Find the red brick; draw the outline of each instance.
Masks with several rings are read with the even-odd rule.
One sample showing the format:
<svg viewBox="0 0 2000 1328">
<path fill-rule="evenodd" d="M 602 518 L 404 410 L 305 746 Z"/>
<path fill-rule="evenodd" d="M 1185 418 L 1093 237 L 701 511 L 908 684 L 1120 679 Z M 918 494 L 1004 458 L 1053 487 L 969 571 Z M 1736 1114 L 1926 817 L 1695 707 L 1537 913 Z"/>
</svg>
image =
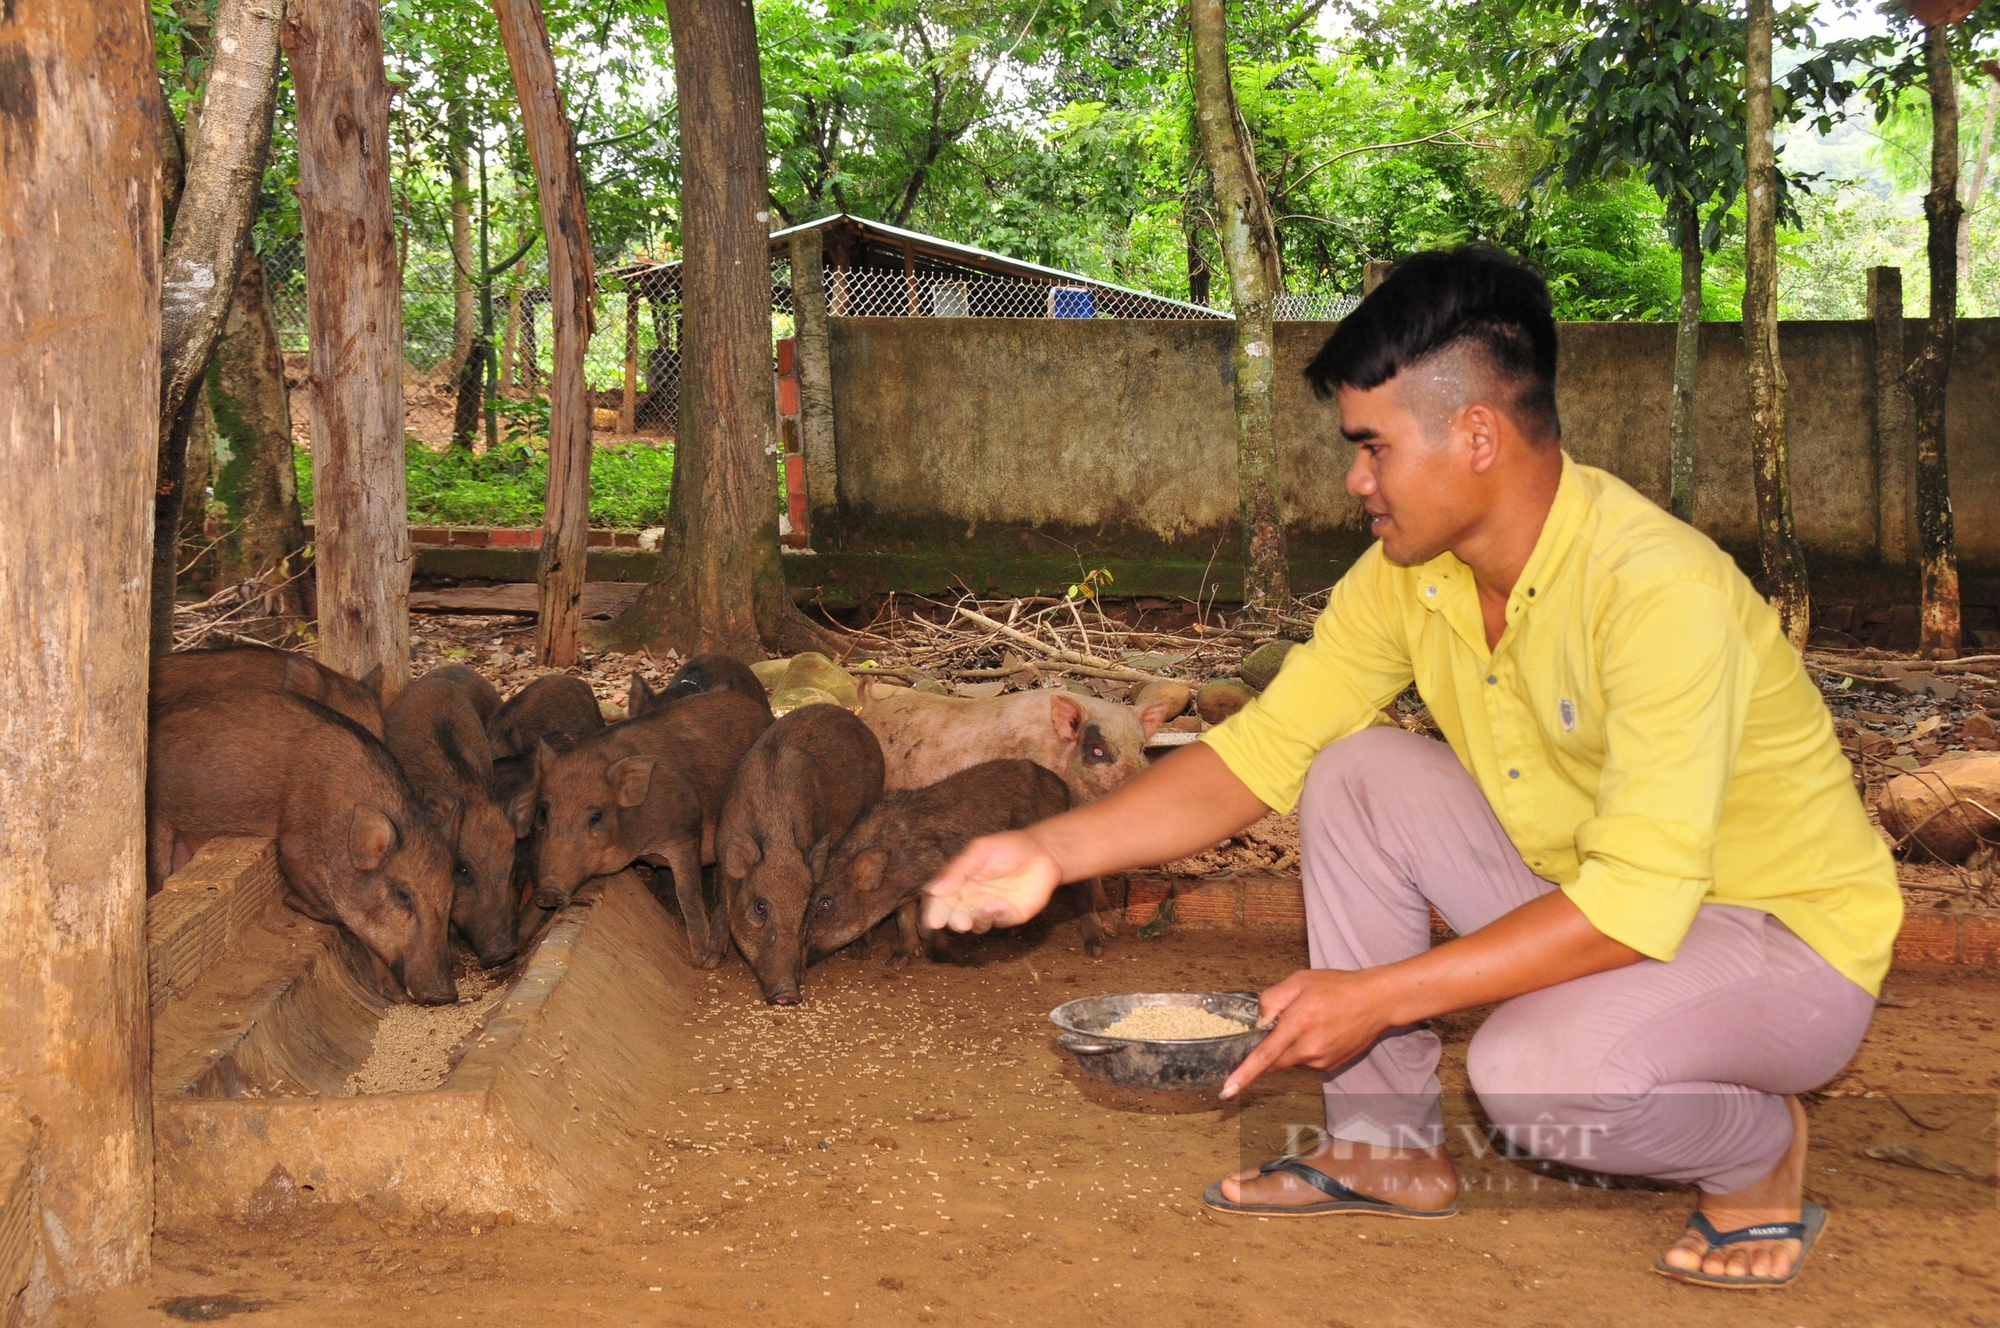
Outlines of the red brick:
<svg viewBox="0 0 2000 1328">
<path fill-rule="evenodd" d="M 591 529 L 587 531 L 587 547 L 607 547 L 613 544 L 613 533 L 606 530 Z"/>
<path fill-rule="evenodd" d="M 1906 962 L 1960 962 L 1960 938 L 1959 915 L 1927 910 L 1907 913 L 1894 946 L 1894 958 Z"/>
<path fill-rule="evenodd" d="M 447 545 L 450 541 L 450 532 L 448 528 L 432 527 L 411 527 L 410 538 L 413 544 L 434 545 Z"/>
<path fill-rule="evenodd" d="M 1222 878 L 1211 882 L 1183 884 L 1177 893 L 1176 917 L 1178 924 L 1200 928 L 1234 928 L 1241 924 L 1241 885 L 1232 878 Z"/>
<path fill-rule="evenodd" d="M 1270 927 L 1279 926 L 1302 929 L 1306 926 L 1302 883 L 1298 880 L 1283 876 L 1247 877 L 1243 885 L 1242 906 L 1243 924 L 1247 927 Z"/>
<path fill-rule="evenodd" d="M 1961 918 L 1961 939 L 1960 962 L 1985 966 L 2000 964 L 2000 917 L 1984 914 L 1963 914 Z"/>
<path fill-rule="evenodd" d="M 533 528 L 494 528 L 489 533 L 489 544 L 493 547 L 539 547 L 542 533 L 539 527 Z"/>
</svg>

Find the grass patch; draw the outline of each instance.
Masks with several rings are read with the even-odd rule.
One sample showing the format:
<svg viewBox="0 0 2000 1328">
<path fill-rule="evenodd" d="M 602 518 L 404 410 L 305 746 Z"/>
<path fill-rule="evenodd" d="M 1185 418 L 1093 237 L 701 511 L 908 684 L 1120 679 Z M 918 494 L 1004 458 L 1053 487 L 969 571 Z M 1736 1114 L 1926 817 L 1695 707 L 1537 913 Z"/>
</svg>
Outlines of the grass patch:
<svg viewBox="0 0 2000 1328">
<path fill-rule="evenodd" d="M 438 454 L 414 437 L 406 440 L 408 513 L 411 524 L 516 527 L 538 526 L 542 521 L 547 469 L 547 452 L 522 438 L 509 438 L 481 456 L 459 447 Z M 592 449 L 590 525 L 632 531 L 662 524 L 668 501 L 673 467 L 673 445 L 634 442 L 598 447 Z M 313 497 L 310 458 L 303 451 L 297 454 L 299 503 L 310 521 Z"/>
</svg>

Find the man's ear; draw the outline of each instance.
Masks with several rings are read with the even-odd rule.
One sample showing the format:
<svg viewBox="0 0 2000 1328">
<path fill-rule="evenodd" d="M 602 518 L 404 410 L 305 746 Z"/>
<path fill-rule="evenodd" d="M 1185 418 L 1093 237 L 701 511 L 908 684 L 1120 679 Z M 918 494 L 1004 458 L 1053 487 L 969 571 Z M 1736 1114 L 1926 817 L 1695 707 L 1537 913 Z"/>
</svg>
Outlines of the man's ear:
<svg viewBox="0 0 2000 1328">
<path fill-rule="evenodd" d="M 1058 741 L 1067 745 L 1077 740 L 1086 718 L 1084 709 L 1075 697 L 1065 692 L 1055 692 L 1051 697 L 1051 724 Z"/>
<path fill-rule="evenodd" d="M 866 850 L 855 858 L 851 865 L 851 875 L 855 891 L 866 893 L 880 888 L 887 860 L 887 850 L 878 847 Z"/>
<path fill-rule="evenodd" d="M 351 862 L 356 870 L 365 872 L 377 870 L 397 845 L 398 834 L 394 823 L 381 811 L 365 805 L 356 805 L 351 822 L 348 841 Z"/>
<path fill-rule="evenodd" d="M 634 755 L 614 763 L 607 772 L 619 806 L 634 807 L 645 803 L 648 794 L 656 761 L 655 757 Z"/>
<path fill-rule="evenodd" d="M 1481 400 L 1475 400 L 1461 409 L 1453 422 L 1454 430 L 1463 436 L 1467 444 L 1472 470 L 1477 474 L 1486 474 L 1499 459 L 1503 430 L 1507 422 L 1495 407 Z"/>
<path fill-rule="evenodd" d="M 746 832 L 733 837 L 723 846 L 720 860 L 724 874 L 728 877 L 739 880 L 745 878 L 763 858 L 762 847 L 753 835 Z"/>
<path fill-rule="evenodd" d="M 1164 700 L 1155 699 L 1136 709 L 1137 716 L 1143 738 L 1150 739 L 1165 720 L 1167 704 Z"/>
</svg>

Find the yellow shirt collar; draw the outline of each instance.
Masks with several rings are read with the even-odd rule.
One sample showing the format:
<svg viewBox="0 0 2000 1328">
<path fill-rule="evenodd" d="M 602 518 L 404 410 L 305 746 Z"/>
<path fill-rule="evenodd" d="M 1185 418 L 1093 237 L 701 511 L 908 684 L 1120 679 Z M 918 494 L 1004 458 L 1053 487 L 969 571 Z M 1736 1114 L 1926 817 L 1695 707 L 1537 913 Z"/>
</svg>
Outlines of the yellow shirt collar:
<svg viewBox="0 0 2000 1328">
<path fill-rule="evenodd" d="M 1509 621 L 1540 598 L 1543 588 L 1574 547 L 1591 499 L 1584 491 L 1572 460 L 1565 450 L 1557 490 L 1530 557 L 1510 596 Z M 1432 611 L 1444 609 L 1461 582 L 1470 589 L 1471 571 L 1449 550 L 1416 568 L 1412 585 L 1419 602 Z"/>
</svg>

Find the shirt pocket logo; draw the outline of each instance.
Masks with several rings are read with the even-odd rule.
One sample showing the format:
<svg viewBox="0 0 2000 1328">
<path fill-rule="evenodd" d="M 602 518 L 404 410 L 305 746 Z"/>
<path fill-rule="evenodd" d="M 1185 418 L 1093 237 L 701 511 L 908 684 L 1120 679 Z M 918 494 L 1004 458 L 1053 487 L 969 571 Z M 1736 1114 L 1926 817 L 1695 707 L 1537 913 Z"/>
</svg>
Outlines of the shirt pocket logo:
<svg viewBox="0 0 2000 1328">
<path fill-rule="evenodd" d="M 1577 711 L 1574 703 L 1569 697 L 1559 699 L 1557 708 L 1561 726 L 1565 732 L 1574 732 L 1577 720 Z"/>
</svg>

